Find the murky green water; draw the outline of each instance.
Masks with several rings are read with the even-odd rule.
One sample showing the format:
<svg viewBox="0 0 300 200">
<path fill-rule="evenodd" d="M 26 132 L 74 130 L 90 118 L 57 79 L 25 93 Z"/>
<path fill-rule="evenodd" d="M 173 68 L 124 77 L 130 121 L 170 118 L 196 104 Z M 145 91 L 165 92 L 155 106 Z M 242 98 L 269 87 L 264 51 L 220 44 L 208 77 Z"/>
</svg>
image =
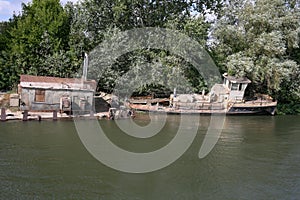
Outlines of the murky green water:
<svg viewBox="0 0 300 200">
<path fill-rule="evenodd" d="M 76 132 L 73 121 L 11 122 L 0 123 L 0 199 L 173 199 L 296 199 L 300 199 L 300 116 L 255 116 L 227 117 L 223 132 L 217 144 L 211 153 L 203 159 L 198 159 L 198 152 L 203 140 L 209 120 L 208 116 L 200 117 L 203 122 L 193 143 L 186 153 L 173 164 L 161 170 L 145 174 L 133 174 L 123 173 L 109 168 L 102 164 L 91 156 L 82 144 Z M 114 121 L 100 121 L 101 125 L 108 134 L 109 138 L 120 147 L 143 152 L 160 148 L 167 144 L 174 136 L 178 127 L 179 116 L 169 116 L 166 125 L 161 133 L 149 139 L 137 139 L 121 134 Z M 137 123 L 147 125 L 147 116 L 137 117 Z"/>
</svg>

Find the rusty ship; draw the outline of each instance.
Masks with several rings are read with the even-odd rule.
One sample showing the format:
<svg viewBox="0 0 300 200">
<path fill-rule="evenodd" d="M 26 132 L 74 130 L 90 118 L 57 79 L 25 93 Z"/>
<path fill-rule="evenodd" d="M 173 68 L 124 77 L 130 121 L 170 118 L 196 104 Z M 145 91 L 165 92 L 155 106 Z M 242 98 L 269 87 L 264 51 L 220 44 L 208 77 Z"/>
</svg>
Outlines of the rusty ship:
<svg viewBox="0 0 300 200">
<path fill-rule="evenodd" d="M 224 74 L 223 75 L 223 83 L 214 85 L 209 93 L 205 95 L 203 91 L 202 94 L 176 94 L 175 89 L 169 98 L 130 98 L 128 106 L 136 111 L 153 112 L 172 114 L 225 114 L 230 115 L 257 114 L 274 115 L 276 111 L 277 102 L 267 95 L 256 95 L 256 97 L 250 100 L 246 100 L 244 97 L 246 88 L 251 82 L 248 78 L 244 77 L 238 78 Z"/>
</svg>

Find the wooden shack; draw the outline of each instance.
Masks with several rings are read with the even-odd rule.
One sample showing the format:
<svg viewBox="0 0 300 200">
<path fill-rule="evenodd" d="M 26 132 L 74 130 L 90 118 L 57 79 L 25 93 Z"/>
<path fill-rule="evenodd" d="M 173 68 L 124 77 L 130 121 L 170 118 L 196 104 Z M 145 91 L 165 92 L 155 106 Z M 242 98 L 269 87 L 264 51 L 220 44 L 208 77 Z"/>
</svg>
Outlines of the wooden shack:
<svg viewBox="0 0 300 200">
<path fill-rule="evenodd" d="M 53 111 L 53 110 L 65 112 L 70 112 L 70 113 L 75 111 L 86 112 L 92 111 L 94 107 L 94 96 L 96 88 L 96 81 L 92 80 L 87 80 L 72 78 L 65 78 L 51 77 L 41 76 L 21 75 L 20 78 L 19 90 L 18 92 L 20 96 L 20 110 L 43 111 Z"/>
</svg>

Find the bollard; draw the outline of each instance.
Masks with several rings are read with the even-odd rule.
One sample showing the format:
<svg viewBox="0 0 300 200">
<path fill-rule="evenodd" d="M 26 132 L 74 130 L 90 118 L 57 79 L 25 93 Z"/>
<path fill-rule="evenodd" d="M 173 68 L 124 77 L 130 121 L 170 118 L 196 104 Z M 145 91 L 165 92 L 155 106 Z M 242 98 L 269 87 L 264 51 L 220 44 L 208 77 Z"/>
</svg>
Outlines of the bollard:
<svg viewBox="0 0 300 200">
<path fill-rule="evenodd" d="M 28 110 L 24 110 L 23 115 L 23 121 L 27 121 L 28 119 Z"/>
<path fill-rule="evenodd" d="M 57 119 L 57 110 L 54 110 L 53 113 L 53 120 L 56 121 Z"/>
<path fill-rule="evenodd" d="M 6 112 L 5 108 L 1 108 L 1 121 L 6 121 Z"/>
</svg>

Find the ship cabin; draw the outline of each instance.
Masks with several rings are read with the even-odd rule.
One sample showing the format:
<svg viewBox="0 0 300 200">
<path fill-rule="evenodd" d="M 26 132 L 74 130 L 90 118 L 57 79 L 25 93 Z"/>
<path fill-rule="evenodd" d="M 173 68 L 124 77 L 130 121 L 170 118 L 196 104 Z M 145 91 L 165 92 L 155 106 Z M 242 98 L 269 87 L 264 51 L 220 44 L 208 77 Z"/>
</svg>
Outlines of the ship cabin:
<svg viewBox="0 0 300 200">
<path fill-rule="evenodd" d="M 223 85 L 228 89 L 229 93 L 229 100 L 234 101 L 242 101 L 244 97 L 245 91 L 247 87 L 248 84 L 252 82 L 247 78 L 245 77 L 239 77 L 239 78 L 232 76 L 227 75 L 227 73 L 226 73 L 224 74 L 223 75 L 224 78 Z"/>
</svg>

